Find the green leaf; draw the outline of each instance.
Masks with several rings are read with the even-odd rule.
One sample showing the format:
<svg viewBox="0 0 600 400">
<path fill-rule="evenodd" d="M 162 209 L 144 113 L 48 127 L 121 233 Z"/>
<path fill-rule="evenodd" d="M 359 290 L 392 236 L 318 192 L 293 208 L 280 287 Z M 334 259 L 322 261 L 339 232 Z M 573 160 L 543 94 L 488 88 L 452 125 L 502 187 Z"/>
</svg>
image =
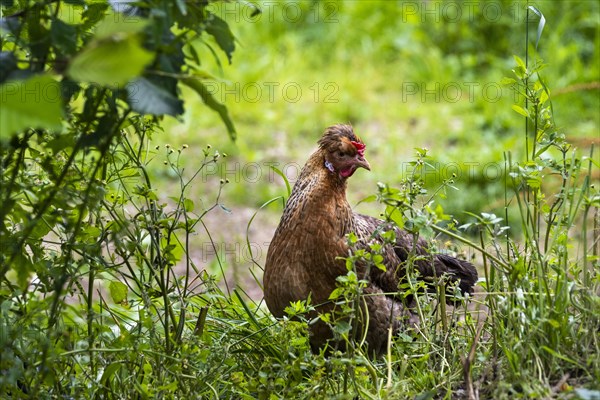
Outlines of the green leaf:
<svg viewBox="0 0 600 400">
<path fill-rule="evenodd" d="M 145 66 L 153 60 L 153 54 L 142 47 L 138 37 L 132 35 L 124 39 L 114 39 L 98 41 L 94 41 L 73 59 L 67 74 L 74 80 L 109 86 L 117 86 L 122 85 L 141 74 Z"/>
<path fill-rule="evenodd" d="M 66 148 L 71 148 L 75 145 L 74 135 L 60 135 L 54 139 L 47 142 L 46 145 L 47 148 L 53 151 L 54 154 L 58 154 L 61 151 Z"/>
<path fill-rule="evenodd" d="M 529 7 L 528 5 L 528 9 L 532 11 L 539 16 L 540 20 L 538 24 L 537 35 L 535 47 L 537 51 L 540 38 L 541 38 L 542 32 L 545 26 L 546 21 L 544 15 L 535 7 L 530 5 Z"/>
<path fill-rule="evenodd" d="M 8 141 L 11 136 L 27 128 L 56 129 L 61 129 L 62 108 L 61 103 L 60 86 L 58 82 L 48 76 L 38 75 L 24 81 L 12 81 L 0 85 L 0 141 Z"/>
<path fill-rule="evenodd" d="M 137 16 L 122 14 L 124 13 L 116 13 L 109 11 L 105 17 L 97 24 L 95 31 L 94 39 L 97 40 L 108 38 L 116 36 L 129 37 L 142 31 L 145 27 L 149 25 L 150 21 Z"/>
<path fill-rule="evenodd" d="M 562 354 L 552 349 L 547 346 L 541 346 L 541 348 L 555 357 L 563 360 L 578 366 L 580 365 L 574 360 L 569 357 Z"/>
<path fill-rule="evenodd" d="M 112 300 L 117 304 L 121 304 L 127 300 L 128 289 L 126 285 L 119 281 L 111 281 L 109 285 L 109 290 Z"/>
<path fill-rule="evenodd" d="M 507 85 L 505 86 L 511 85 L 516 83 L 516 80 L 511 78 L 505 77 L 504 76 L 501 80 L 501 85 Z"/>
<path fill-rule="evenodd" d="M 521 80 L 525 78 L 526 76 L 527 71 L 521 67 L 519 66 L 515 67 L 517 68 L 512 69 L 513 73 Z"/>
<path fill-rule="evenodd" d="M 528 118 L 529 118 L 529 112 L 525 109 L 517 105 L 512 105 L 512 109 L 518 113 Z"/>
<path fill-rule="evenodd" d="M 54 19 L 51 26 L 50 35 L 53 45 L 57 48 L 63 53 L 69 55 L 74 54 L 77 49 L 77 29 L 74 27 L 64 22 L 59 19 Z"/>
<path fill-rule="evenodd" d="M 562 325 L 559 322 L 553 319 L 547 319 L 548 323 L 555 329 L 560 327 Z"/>
<path fill-rule="evenodd" d="M 538 189 L 541 187 L 542 181 L 540 177 L 531 175 L 526 178 L 526 182 L 528 186 L 534 189 Z"/>
<path fill-rule="evenodd" d="M 250 309 L 247 303 L 239 293 L 237 289 L 234 289 L 234 293 L 239 303 L 241 304 L 250 320 L 248 321 L 251 321 L 255 327 L 262 329 L 262 327 L 256 318 L 256 317 L 255 313 L 251 310 Z"/>
<path fill-rule="evenodd" d="M 349 245 L 353 245 L 357 243 L 358 239 L 358 238 L 354 232 L 350 232 L 347 236 L 348 237 L 348 241 Z"/>
<path fill-rule="evenodd" d="M 526 66 L 524 62 L 521 58 L 516 55 L 513 55 L 514 58 L 518 66 L 522 68 L 524 70 L 526 70 Z"/>
<path fill-rule="evenodd" d="M 83 21 L 83 13 L 85 10 L 86 5 L 85 0 L 66 0 L 61 3 L 58 15 L 56 16 L 64 22 L 70 25 L 80 25 Z"/>
<path fill-rule="evenodd" d="M 201 65 L 200 58 L 195 47 L 192 43 L 189 43 L 185 45 L 190 54 L 188 57 L 192 57 L 191 58 L 196 65 Z M 196 68 L 193 64 L 189 66 L 192 68 Z"/>
<path fill-rule="evenodd" d="M 548 99 L 549 97 L 547 90 L 543 90 L 540 95 L 540 99 L 539 101 L 542 106 Z"/>
<path fill-rule="evenodd" d="M 187 198 L 185 199 L 184 200 L 184 208 L 186 212 L 192 212 L 194 209 L 194 203 L 191 199 Z"/>
<path fill-rule="evenodd" d="M 166 114 L 175 116 L 183 113 L 183 102 L 161 87 L 155 84 L 146 78 L 139 78 L 127 85 L 127 101 L 133 110 L 141 114 L 163 115 Z"/>
<path fill-rule="evenodd" d="M 210 80 L 217 81 L 219 78 L 212 74 L 208 71 L 199 67 L 193 65 L 193 64 L 189 66 L 192 70 L 190 72 L 192 76 L 198 79 L 203 80 Z"/>
<path fill-rule="evenodd" d="M 545 145 L 540 148 L 535 152 L 534 156 L 537 157 L 538 157 L 551 147 L 552 143 Z"/>
<path fill-rule="evenodd" d="M 517 67 L 512 70 L 519 79 L 523 79 L 526 77 L 527 73 L 527 69 L 525 64 L 522 59 L 515 55 L 514 57 L 516 62 L 517 62 Z"/>
<path fill-rule="evenodd" d="M 395 223 L 398 227 L 403 228 L 405 225 L 404 217 L 401 211 L 396 208 L 392 206 L 387 206 L 386 209 L 387 218 L 391 221 Z"/>
<path fill-rule="evenodd" d="M 84 228 L 83 228 L 81 232 L 83 235 L 96 240 L 100 237 L 102 233 L 101 229 L 95 226 L 92 225 L 88 225 Z"/>
<path fill-rule="evenodd" d="M 369 203 L 373 202 L 377 200 L 377 195 L 373 194 L 374 195 L 370 195 L 360 200 L 356 205 L 358 205 L 362 203 Z"/>
<path fill-rule="evenodd" d="M 100 379 L 100 383 L 106 386 L 110 386 L 110 383 L 113 375 L 120 369 L 123 364 L 119 362 L 113 362 L 106 367 Z"/>
<path fill-rule="evenodd" d="M 219 47 L 224 51 L 227 56 L 230 65 L 232 61 L 232 55 L 235 49 L 235 44 L 234 37 L 227 23 L 223 20 L 214 14 L 210 14 L 211 18 L 206 28 L 206 32 L 214 37 Z"/>
<path fill-rule="evenodd" d="M 341 335 L 345 335 L 349 333 L 351 329 L 351 324 L 347 321 L 341 320 L 343 321 L 337 321 L 335 325 L 333 330 L 337 333 Z"/>
<path fill-rule="evenodd" d="M 329 300 L 334 300 L 340 297 L 343 293 L 344 288 L 339 287 L 335 289 L 334 289 L 329 296 Z"/>
<path fill-rule="evenodd" d="M 206 105 L 218 113 L 225 124 L 232 140 L 235 140 L 236 136 L 235 128 L 226 107 L 215 99 L 205 86 L 200 80 L 191 78 L 185 78 L 180 81 L 198 93 Z"/>
<path fill-rule="evenodd" d="M 17 280 L 18 284 L 21 289 L 25 289 L 29 284 L 31 275 L 34 270 L 34 266 L 28 256 L 22 253 L 17 253 L 13 261 L 14 269 L 16 269 L 17 275 Z"/>
</svg>

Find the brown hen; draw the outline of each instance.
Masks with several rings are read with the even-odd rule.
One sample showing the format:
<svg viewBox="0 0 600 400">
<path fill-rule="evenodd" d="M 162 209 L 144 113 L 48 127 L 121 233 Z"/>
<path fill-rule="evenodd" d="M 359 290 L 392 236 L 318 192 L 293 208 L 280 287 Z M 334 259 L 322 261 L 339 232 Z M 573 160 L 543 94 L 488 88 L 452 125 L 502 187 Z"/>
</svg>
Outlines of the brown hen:
<svg viewBox="0 0 600 400">
<path fill-rule="evenodd" d="M 353 212 L 346 198 L 346 180 L 360 167 L 370 170 L 370 166 L 364 156 L 365 145 L 349 125 L 336 125 L 327 129 L 318 143 L 319 147 L 310 157 L 303 168 L 288 200 L 281 220 L 269 247 L 264 274 L 265 302 L 274 316 L 283 318 L 285 308 L 293 302 L 310 298 L 319 313 L 331 311 L 334 306 L 328 297 L 336 287 L 336 278 L 347 273 L 345 261 L 339 257 L 348 257 L 350 252 L 346 235 L 352 232 L 358 237 L 358 247 L 366 248 L 370 240 L 383 241 L 377 232 L 394 228 L 396 240 L 394 245 L 386 245 L 383 250 L 385 272 L 378 268 L 367 269 L 357 264 L 357 274 L 369 282 L 362 295 L 366 309 L 362 314 L 368 316 L 368 321 L 362 318 L 359 335 L 364 333 L 369 353 L 378 355 L 383 353 L 387 346 L 389 327 L 394 333 L 411 318 L 410 305 L 399 291 L 399 286 L 405 276 L 407 262 L 414 243 L 413 235 L 375 218 Z M 477 277 L 477 271 L 471 263 L 441 254 L 428 254 L 426 241 L 419 240 L 412 254 L 418 255 L 413 263 L 419 278 L 428 281 L 447 275 L 450 281 L 457 282 L 463 293 L 472 293 Z M 314 351 L 318 350 L 333 336 L 330 328 L 323 321 L 311 324 L 310 342 Z"/>
</svg>

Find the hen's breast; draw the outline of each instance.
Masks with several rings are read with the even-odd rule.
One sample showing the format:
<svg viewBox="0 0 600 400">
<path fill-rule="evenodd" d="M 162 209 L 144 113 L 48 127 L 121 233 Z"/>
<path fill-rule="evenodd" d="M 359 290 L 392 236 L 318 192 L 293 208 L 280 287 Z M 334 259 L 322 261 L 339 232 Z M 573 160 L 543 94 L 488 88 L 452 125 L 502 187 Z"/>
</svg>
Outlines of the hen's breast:
<svg viewBox="0 0 600 400">
<path fill-rule="evenodd" d="M 271 312 L 276 316 L 283 316 L 285 308 L 290 302 L 307 299 L 310 294 L 312 303 L 316 305 L 325 302 L 335 286 L 337 276 L 345 272 L 345 263 L 337 258 L 347 256 L 348 251 L 345 236 L 349 231 L 352 219 L 352 212 L 345 198 L 345 192 L 340 196 L 316 177 L 312 179 L 297 183 L 284 211 L 282 218 L 269 247 L 264 276 L 265 300 Z"/>
</svg>

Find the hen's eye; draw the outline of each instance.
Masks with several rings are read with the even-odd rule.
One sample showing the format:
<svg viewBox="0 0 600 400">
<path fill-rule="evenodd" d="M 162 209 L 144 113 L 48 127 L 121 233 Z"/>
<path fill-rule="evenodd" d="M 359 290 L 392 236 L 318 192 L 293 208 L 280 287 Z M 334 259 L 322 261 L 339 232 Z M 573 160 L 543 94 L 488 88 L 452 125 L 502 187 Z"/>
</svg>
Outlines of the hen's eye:
<svg viewBox="0 0 600 400">
<path fill-rule="evenodd" d="M 345 155 L 345 153 L 341 151 L 338 151 L 338 156 L 340 157 L 344 157 Z"/>
</svg>

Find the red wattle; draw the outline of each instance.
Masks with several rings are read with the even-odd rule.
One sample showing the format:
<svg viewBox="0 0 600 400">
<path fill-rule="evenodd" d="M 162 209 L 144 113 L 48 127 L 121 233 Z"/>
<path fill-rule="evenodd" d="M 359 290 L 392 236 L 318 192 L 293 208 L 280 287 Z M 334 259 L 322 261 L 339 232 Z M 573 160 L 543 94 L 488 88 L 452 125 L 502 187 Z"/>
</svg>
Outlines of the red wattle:
<svg viewBox="0 0 600 400">
<path fill-rule="evenodd" d="M 345 169 L 340 170 L 340 175 L 345 178 L 347 178 L 351 176 L 354 173 L 355 169 L 354 167 L 350 167 Z"/>
</svg>

